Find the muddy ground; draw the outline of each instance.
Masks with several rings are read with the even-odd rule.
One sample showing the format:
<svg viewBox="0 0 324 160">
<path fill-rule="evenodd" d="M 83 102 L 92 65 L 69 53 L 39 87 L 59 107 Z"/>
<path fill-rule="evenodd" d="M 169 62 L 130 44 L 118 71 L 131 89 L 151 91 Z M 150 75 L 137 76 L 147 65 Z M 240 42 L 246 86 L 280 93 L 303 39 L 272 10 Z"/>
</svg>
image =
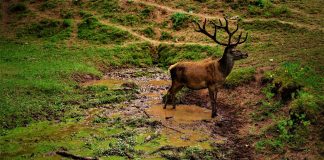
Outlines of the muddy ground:
<svg viewBox="0 0 324 160">
<path fill-rule="evenodd" d="M 220 151 L 217 156 L 220 159 L 255 159 L 254 154 L 253 144 L 257 131 L 259 127 L 253 124 L 250 119 L 250 115 L 253 109 L 258 106 L 258 102 L 263 98 L 260 92 L 260 87 L 258 78 L 249 84 L 231 89 L 222 88 L 219 92 L 217 101 L 218 115 L 215 119 L 211 119 L 211 113 L 208 94 L 208 90 L 200 90 L 196 91 L 187 89 L 179 96 L 178 105 L 176 109 L 172 109 L 172 105 L 163 110 L 162 98 L 165 94 L 170 86 L 170 79 L 168 73 L 158 68 L 138 68 L 136 69 L 129 69 L 117 70 L 107 73 L 102 80 L 95 80 L 84 83 L 83 85 L 106 85 L 110 87 L 117 85 L 124 86 L 124 89 L 138 87 L 138 91 L 135 100 L 127 101 L 117 105 L 128 106 L 126 107 L 103 107 L 99 112 L 108 117 L 114 114 L 121 114 L 124 118 L 144 116 L 161 122 L 162 126 L 159 132 L 169 138 L 170 144 L 179 147 L 183 147 L 199 145 L 205 148 L 216 148 Z M 91 115 L 91 109 L 88 114 Z"/>
</svg>

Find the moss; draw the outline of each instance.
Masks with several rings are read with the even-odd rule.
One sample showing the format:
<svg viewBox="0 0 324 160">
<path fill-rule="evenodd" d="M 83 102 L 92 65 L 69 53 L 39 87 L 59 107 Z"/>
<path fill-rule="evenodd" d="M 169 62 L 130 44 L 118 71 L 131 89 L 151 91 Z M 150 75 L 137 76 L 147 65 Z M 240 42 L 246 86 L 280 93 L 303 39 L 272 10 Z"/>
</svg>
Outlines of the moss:
<svg viewBox="0 0 324 160">
<path fill-rule="evenodd" d="M 254 74 L 256 73 L 256 69 L 253 67 L 244 67 L 246 68 L 242 68 L 234 69 L 229 75 L 226 79 L 224 86 L 228 88 L 233 88 L 243 84 L 249 83 L 250 81 L 254 80 Z"/>
</svg>

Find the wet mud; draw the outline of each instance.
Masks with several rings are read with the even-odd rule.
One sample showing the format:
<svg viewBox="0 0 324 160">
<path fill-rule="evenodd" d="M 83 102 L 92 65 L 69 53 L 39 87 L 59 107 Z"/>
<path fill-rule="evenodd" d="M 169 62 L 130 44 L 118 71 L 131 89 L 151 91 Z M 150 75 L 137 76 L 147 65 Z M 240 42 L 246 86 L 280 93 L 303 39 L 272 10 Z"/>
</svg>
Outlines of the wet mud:
<svg viewBox="0 0 324 160">
<path fill-rule="evenodd" d="M 103 80 L 97 80 L 88 82 L 84 85 L 105 85 L 112 88 L 120 86 L 126 82 L 131 82 L 137 85 L 139 91 L 135 100 L 128 101 L 117 105 L 124 106 L 116 110 L 106 110 L 106 117 L 117 113 L 124 116 L 133 117 L 145 116 L 143 110 L 152 119 L 159 121 L 166 127 L 161 127 L 161 134 L 168 139 L 169 145 L 178 146 L 195 146 L 199 145 L 204 148 L 217 147 L 223 154 L 223 159 L 254 159 L 253 147 L 253 143 L 249 134 L 240 131 L 249 129 L 243 129 L 249 121 L 247 116 L 252 108 L 260 98 L 260 91 L 257 84 L 253 84 L 243 87 L 238 87 L 234 89 L 221 89 L 218 95 L 217 104 L 219 117 L 211 119 L 211 113 L 208 94 L 208 90 L 189 90 L 180 97 L 179 103 L 175 109 L 168 105 L 167 109 L 163 109 L 162 98 L 167 92 L 167 90 L 170 86 L 171 82 L 167 73 L 157 68 L 143 69 L 128 69 L 120 71 L 114 71 L 107 74 Z"/>
</svg>

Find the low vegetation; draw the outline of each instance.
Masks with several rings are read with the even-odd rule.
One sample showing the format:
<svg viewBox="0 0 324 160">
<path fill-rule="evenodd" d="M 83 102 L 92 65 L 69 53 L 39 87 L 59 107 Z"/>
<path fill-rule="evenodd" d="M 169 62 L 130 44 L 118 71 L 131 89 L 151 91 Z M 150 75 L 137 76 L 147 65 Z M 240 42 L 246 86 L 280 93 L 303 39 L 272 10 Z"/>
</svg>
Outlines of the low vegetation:
<svg viewBox="0 0 324 160">
<path fill-rule="evenodd" d="M 78 38 L 91 41 L 98 42 L 105 44 L 111 43 L 120 44 L 124 42 L 132 37 L 127 31 L 123 31 L 115 27 L 104 25 L 99 22 L 96 18 L 92 17 L 86 17 L 78 26 Z"/>
<path fill-rule="evenodd" d="M 313 126 L 319 125 L 318 121 L 321 121 L 320 115 L 323 113 L 323 108 L 319 107 L 324 104 L 322 104 L 324 98 L 320 93 L 323 89 L 318 85 L 323 83 L 322 79 L 316 75 L 314 71 L 310 68 L 297 63 L 287 62 L 273 72 L 268 72 L 263 80 L 268 83 L 263 92 L 266 96 L 266 101 L 263 101 L 260 107 L 260 112 L 255 115 L 256 120 L 265 120 L 270 114 L 272 119 L 278 119 L 275 124 L 270 127 L 265 131 L 264 135 L 271 135 L 273 138 L 261 138 L 261 140 L 256 143 L 256 149 L 261 152 L 280 153 L 286 152 L 285 146 L 299 150 L 306 150 L 305 145 L 311 142 L 307 139 L 312 135 L 310 130 L 314 130 Z M 289 111 L 285 113 L 277 114 L 276 113 L 286 108 L 287 107 Z M 291 101 L 288 105 L 284 105 L 287 101 Z"/>
<path fill-rule="evenodd" d="M 158 49 L 159 59 L 158 59 L 160 67 L 167 67 L 170 65 L 180 61 L 187 60 L 198 60 L 209 57 L 214 56 L 214 57 L 218 57 L 222 54 L 222 50 L 221 49 L 207 46 L 194 45 L 176 46 L 171 46 L 173 47 L 162 45 L 158 47 Z"/>
<path fill-rule="evenodd" d="M 70 37 L 72 30 L 72 23 L 73 23 L 71 19 L 65 19 L 62 21 L 50 19 L 45 19 L 38 22 L 32 24 L 20 30 L 17 34 L 18 37 L 29 36 L 40 38 L 48 39 L 52 41 L 57 41 L 66 39 Z"/>
<path fill-rule="evenodd" d="M 226 79 L 224 86 L 228 88 L 232 88 L 236 87 L 240 85 L 246 84 L 253 80 L 254 80 L 254 76 L 256 72 L 256 69 L 253 67 L 247 67 L 243 68 L 233 69 L 233 70 L 230 74 Z"/>
<path fill-rule="evenodd" d="M 0 2 L 1 8 L 8 5 L 8 9 L 1 12 L 0 59 L 0 158 L 10 159 L 57 159 L 56 151 L 62 150 L 86 157 L 90 156 L 111 159 L 130 159 L 153 158 L 176 159 L 243 159 L 248 153 L 240 153 L 249 150 L 258 159 L 265 159 L 269 157 L 281 159 L 319 159 L 323 150 L 323 141 L 321 137 L 323 130 L 323 52 L 322 10 L 320 1 L 313 0 L 303 1 L 239 0 L 212 1 L 202 0 L 192 1 L 188 0 L 170 1 L 154 0 L 160 7 L 135 1 L 101 0 L 85 1 L 81 0 L 65 1 L 48 0 L 44 1 L 26 0 L 17 2 L 5 1 Z M 224 144 L 213 143 L 207 140 L 198 141 L 190 146 L 175 146 L 161 130 L 164 126 L 161 122 L 145 117 L 114 113 L 114 110 L 127 110 L 128 102 L 137 98 L 140 90 L 135 87 L 129 88 L 116 83 L 112 86 L 89 85 L 85 82 L 102 78 L 106 73 L 117 68 L 149 67 L 158 66 L 166 71 L 169 66 L 178 62 L 190 60 L 197 61 L 208 57 L 219 58 L 224 50 L 218 46 L 205 46 L 199 43 L 212 43 L 194 32 L 190 23 L 198 18 L 191 16 L 197 13 L 211 16 L 224 15 L 232 19 L 241 19 L 240 24 L 245 31 L 249 32 L 248 42 L 239 49 L 249 52 L 249 57 L 245 60 L 237 62 L 240 68 L 236 66 L 225 82 L 225 88 L 238 95 L 242 86 L 249 88 L 259 67 L 272 68 L 263 73 L 261 87 L 253 86 L 252 90 L 262 91 L 255 102 L 252 97 L 244 106 L 244 110 L 235 110 L 235 114 L 231 111 L 241 105 L 224 97 L 219 105 L 231 105 L 219 112 L 224 119 L 212 126 L 220 127 L 212 131 L 215 137 L 225 137 Z M 152 44 L 132 34 L 126 30 L 138 32 L 142 36 L 162 42 L 161 45 Z M 139 78 L 144 75 L 152 75 L 160 73 L 144 73 L 142 69 L 131 78 Z M 188 93 L 190 89 L 183 89 L 178 98 Z M 179 42 L 198 43 L 190 45 L 172 44 Z M 241 129 L 249 131 L 244 137 L 241 133 Z M 198 121 L 208 125 L 213 124 L 208 121 Z M 223 34 L 219 34 L 221 40 L 227 39 Z M 238 154 L 243 157 L 229 157 Z M 164 5 L 171 9 L 163 9 Z M 226 129 L 235 131 L 229 133 Z M 185 142 L 187 137 L 181 137 Z"/>
</svg>

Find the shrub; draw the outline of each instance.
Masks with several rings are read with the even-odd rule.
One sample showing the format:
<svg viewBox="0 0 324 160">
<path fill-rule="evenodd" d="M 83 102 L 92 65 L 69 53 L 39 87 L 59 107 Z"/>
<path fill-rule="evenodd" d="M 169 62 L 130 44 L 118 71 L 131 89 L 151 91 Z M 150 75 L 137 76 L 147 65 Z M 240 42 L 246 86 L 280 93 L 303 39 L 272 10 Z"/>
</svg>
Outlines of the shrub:
<svg viewBox="0 0 324 160">
<path fill-rule="evenodd" d="M 36 36 L 38 38 L 50 38 L 53 40 L 61 40 L 70 37 L 71 31 L 72 31 L 70 27 L 71 27 L 72 21 L 70 20 L 59 21 L 57 20 L 46 19 L 44 20 L 39 21 L 41 22 L 31 24 L 25 28 L 20 32 L 17 33 L 17 36 L 20 37 L 24 35 Z"/>
<path fill-rule="evenodd" d="M 119 4 L 118 0 L 98 0 L 94 1 L 91 5 L 92 9 L 98 10 L 103 12 L 104 13 L 115 13 L 120 11 L 120 8 L 118 4 Z"/>
<path fill-rule="evenodd" d="M 48 9 L 52 9 L 57 7 L 57 1 L 48 1 L 44 2 L 40 7 L 40 10 L 43 11 L 47 10 Z"/>
<path fill-rule="evenodd" d="M 286 7 L 288 6 L 279 6 L 281 7 L 276 7 L 271 10 L 271 12 L 272 12 L 274 16 L 279 16 L 283 14 L 290 14 L 290 12 L 288 8 Z"/>
<path fill-rule="evenodd" d="M 172 37 L 170 33 L 163 31 L 162 32 L 160 38 L 160 40 L 168 40 L 172 39 Z"/>
<path fill-rule="evenodd" d="M 184 27 L 189 19 L 189 16 L 183 13 L 173 13 L 175 14 L 171 15 L 171 20 L 173 24 L 173 28 L 176 30 L 180 30 L 182 26 L 183 27 Z"/>
<path fill-rule="evenodd" d="M 300 91 L 298 94 L 297 98 L 294 99 L 291 103 L 289 107 L 290 107 L 290 114 L 292 118 L 292 119 L 296 119 L 296 121 L 300 121 L 300 118 L 304 116 L 304 118 L 313 122 L 316 122 L 318 119 L 321 112 L 321 109 L 319 104 L 320 102 L 319 98 L 309 93 L 304 91 Z"/>
<path fill-rule="evenodd" d="M 9 9 L 9 12 L 14 13 L 20 13 L 28 11 L 27 10 L 27 8 L 25 4 L 23 3 L 18 3 L 14 4 L 11 4 L 8 9 Z"/>
<path fill-rule="evenodd" d="M 61 17 L 64 18 L 72 18 L 73 16 L 73 12 L 68 10 L 61 10 L 60 13 Z"/>
<path fill-rule="evenodd" d="M 151 38 L 155 36 L 155 32 L 154 31 L 151 27 L 148 27 L 144 29 L 143 32 L 146 36 Z"/>
<path fill-rule="evenodd" d="M 150 7 L 145 7 L 141 12 L 141 16 L 145 18 L 149 17 L 153 11 L 154 10 Z"/>
<path fill-rule="evenodd" d="M 140 23 L 145 23 L 145 20 L 141 20 L 143 19 L 137 15 L 131 14 L 127 14 L 125 15 L 121 15 L 116 17 L 112 17 L 112 21 L 116 23 L 119 23 L 123 25 L 130 26 L 134 26 Z"/>
<path fill-rule="evenodd" d="M 258 0 L 255 2 L 255 6 L 256 5 L 262 8 L 269 8 L 273 5 L 272 4 L 270 0 Z"/>
</svg>

